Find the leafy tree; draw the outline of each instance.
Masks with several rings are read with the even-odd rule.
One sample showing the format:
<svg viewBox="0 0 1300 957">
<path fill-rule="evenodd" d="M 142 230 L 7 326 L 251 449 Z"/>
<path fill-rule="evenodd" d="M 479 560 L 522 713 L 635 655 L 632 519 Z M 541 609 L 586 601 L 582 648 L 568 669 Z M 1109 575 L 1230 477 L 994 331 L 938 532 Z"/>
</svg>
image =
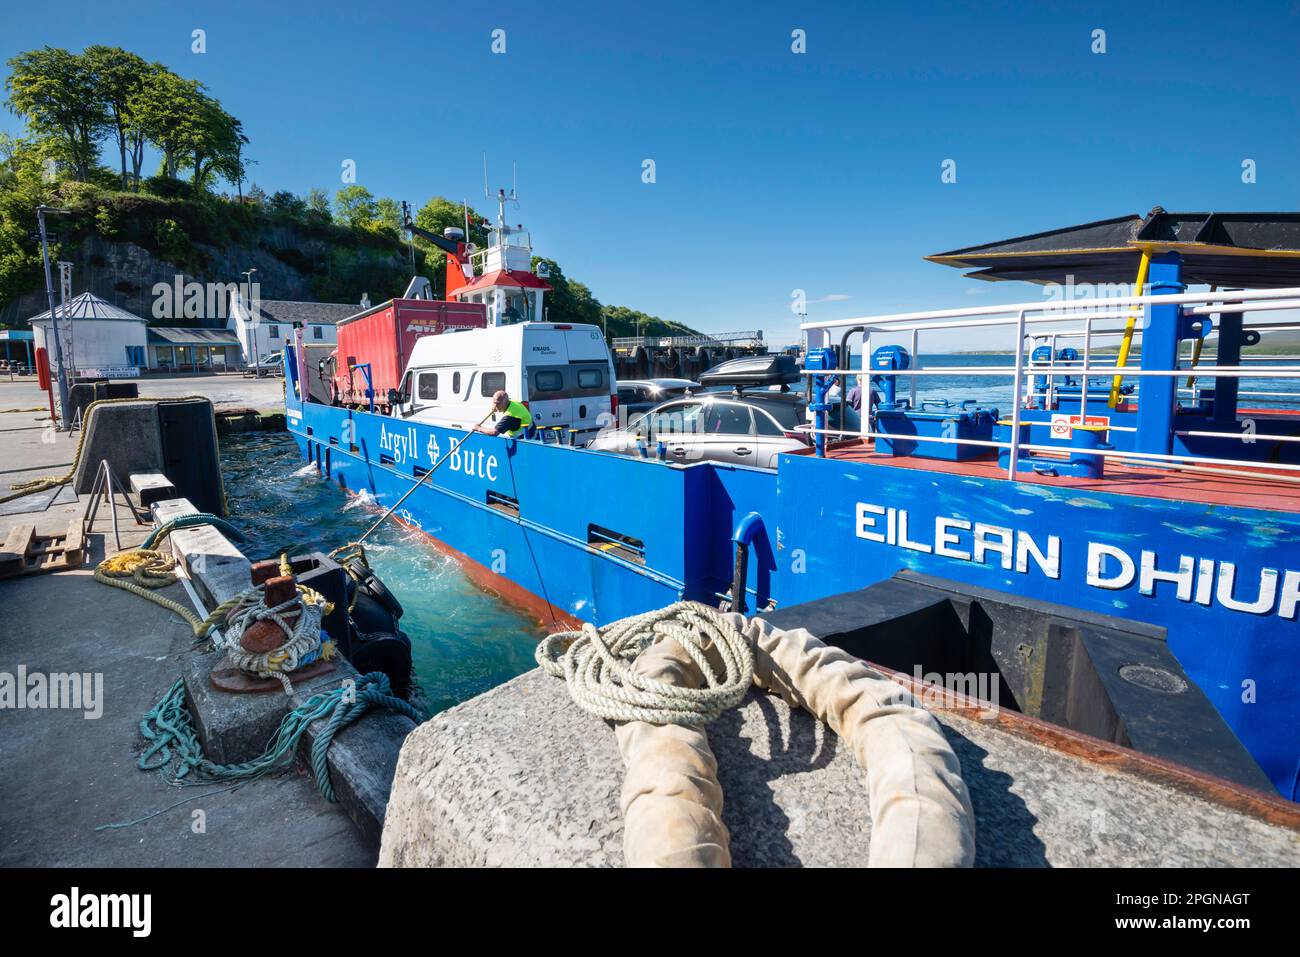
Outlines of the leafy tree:
<svg viewBox="0 0 1300 957">
<path fill-rule="evenodd" d="M 399 204 L 395 200 L 386 197 L 378 200 L 376 204 L 376 214 L 371 226 L 378 232 L 398 238 L 401 233 L 401 217 Z"/>
<path fill-rule="evenodd" d="M 304 200 L 288 190 L 280 190 L 271 195 L 267 205 L 272 209 L 291 218 L 302 219 L 308 210 L 307 204 Z"/>
<path fill-rule="evenodd" d="M 335 199 L 335 217 L 341 223 L 356 228 L 363 227 L 376 218 L 378 210 L 375 198 L 367 188 L 358 184 L 351 184 L 338 190 Z"/>
<path fill-rule="evenodd" d="M 119 149 L 122 186 L 124 190 L 139 182 L 139 168 L 142 161 L 144 137 L 132 109 L 133 100 L 152 68 L 141 57 L 117 47 L 95 45 L 86 48 L 81 57 L 92 79 L 96 96 L 102 103 L 109 120 L 109 127 Z M 131 153 L 133 165 L 133 179 L 128 178 L 127 161 L 128 149 Z"/>
<path fill-rule="evenodd" d="M 189 152 L 187 164 L 193 171 L 193 184 L 200 189 L 206 188 L 214 175 L 220 175 L 234 183 L 241 183 L 246 171 L 242 157 L 242 146 L 249 141 L 243 133 L 241 122 L 223 110 L 218 101 L 206 95 L 200 86 L 196 114 L 191 121 L 187 145 Z"/>
<path fill-rule="evenodd" d="M 46 47 L 19 54 L 8 61 L 10 74 L 5 83 L 9 109 L 25 119 L 31 131 L 38 136 L 49 138 L 63 160 L 68 163 L 77 179 L 88 180 L 97 163 L 99 153 L 98 140 L 111 122 L 98 93 L 95 74 L 85 59 L 60 48 Z"/>
<path fill-rule="evenodd" d="M 331 203 L 327 192 L 319 187 L 311 187 L 305 198 L 305 203 L 308 214 L 314 218 L 328 222 L 332 217 Z"/>
<path fill-rule="evenodd" d="M 421 228 L 441 236 L 445 229 L 454 227 L 463 230 L 465 226 L 466 207 L 441 196 L 434 196 L 414 216 L 414 223 Z M 413 245 L 426 256 L 426 270 L 439 289 L 440 278 L 445 274 L 446 254 L 439 248 L 416 236 Z M 482 248 L 487 245 L 487 233 L 483 227 L 484 217 L 471 207 L 467 210 L 470 228 L 467 240 Z"/>
<path fill-rule="evenodd" d="M 186 160 L 194 143 L 195 127 L 202 110 L 202 97 L 201 84 L 180 77 L 164 68 L 147 74 L 139 89 L 132 98 L 130 108 L 138 120 L 144 136 L 162 155 L 162 174 L 175 179 L 181 166 Z"/>
<path fill-rule="evenodd" d="M 548 282 L 554 289 L 544 297 L 544 307 L 547 311 L 547 320 L 554 322 L 588 323 L 599 326 L 601 322 L 601 305 L 585 284 L 566 277 L 558 263 L 553 260 L 541 257 L 533 257 L 534 271 L 539 263 L 546 263 L 549 268 Z"/>
</svg>

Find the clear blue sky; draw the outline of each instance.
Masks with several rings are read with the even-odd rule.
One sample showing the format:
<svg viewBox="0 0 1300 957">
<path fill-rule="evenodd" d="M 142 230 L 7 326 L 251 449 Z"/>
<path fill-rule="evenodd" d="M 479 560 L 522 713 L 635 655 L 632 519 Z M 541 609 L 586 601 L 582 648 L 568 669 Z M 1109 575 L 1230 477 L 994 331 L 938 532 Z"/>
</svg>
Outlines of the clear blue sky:
<svg viewBox="0 0 1300 957">
<path fill-rule="evenodd" d="M 1297 92 L 1300 11 L 1294 3 L 1239 2 L 1127 3 L 850 4 L 692 3 L 300 3 L 96 3 L 10 5 L 0 41 L 3 58 L 39 45 L 118 44 L 206 83 L 251 136 L 252 179 L 266 190 L 338 189 L 341 161 L 355 159 L 360 182 L 379 195 L 421 203 L 434 193 L 482 204 L 481 153 L 487 151 L 494 189 L 517 161 L 522 206 L 512 217 L 532 228 L 536 252 L 553 257 L 606 303 L 627 305 L 709 331 L 763 327 L 776 345 L 797 338 L 791 290 L 806 289 L 813 317 L 833 317 L 1039 298 L 1035 287 L 978 283 L 920 258 L 936 251 L 1161 206 L 1173 210 L 1296 209 L 1300 194 Z M 1256 160 L 1258 183 L 1241 183 L 1241 161 Z M 791 30 L 806 30 L 807 53 L 791 53 Z M 206 30 L 207 53 L 189 52 L 194 28 Z M 505 29 L 507 53 L 491 53 L 491 31 Z M 1091 53 L 1093 29 L 1106 30 L 1106 54 Z M 941 183 L 943 160 L 957 162 L 957 183 Z M 656 161 L 657 183 L 640 181 L 645 158 Z"/>
</svg>

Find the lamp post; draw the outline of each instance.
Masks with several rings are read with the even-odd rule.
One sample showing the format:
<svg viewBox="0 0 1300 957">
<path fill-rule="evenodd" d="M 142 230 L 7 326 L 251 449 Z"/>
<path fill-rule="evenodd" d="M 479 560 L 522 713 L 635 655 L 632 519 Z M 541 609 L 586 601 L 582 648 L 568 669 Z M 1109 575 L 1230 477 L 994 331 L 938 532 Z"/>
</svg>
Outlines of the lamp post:
<svg viewBox="0 0 1300 957">
<path fill-rule="evenodd" d="M 60 429 L 65 431 L 70 429 L 69 402 L 69 387 L 66 368 L 63 361 L 60 332 L 52 282 L 45 218 L 45 214 L 64 215 L 70 211 L 49 207 L 42 203 L 36 209 L 41 243 L 47 298 L 50 311 L 52 336 L 54 341 L 54 354 L 57 371 L 61 420 Z"/>
<path fill-rule="evenodd" d="M 254 266 L 242 272 L 246 278 L 244 294 L 245 307 L 248 313 L 251 339 L 251 362 L 256 363 L 260 361 L 260 350 L 257 340 L 257 317 L 252 304 L 252 276 L 257 270 Z"/>
</svg>

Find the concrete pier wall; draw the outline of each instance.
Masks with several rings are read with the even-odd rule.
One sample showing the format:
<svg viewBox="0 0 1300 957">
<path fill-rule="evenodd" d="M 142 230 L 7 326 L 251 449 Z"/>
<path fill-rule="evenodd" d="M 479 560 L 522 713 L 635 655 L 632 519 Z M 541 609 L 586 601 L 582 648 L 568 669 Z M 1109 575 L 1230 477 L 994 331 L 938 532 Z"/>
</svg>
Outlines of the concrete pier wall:
<svg viewBox="0 0 1300 957">
<path fill-rule="evenodd" d="M 406 739 L 396 771 L 380 853 L 381 866 L 621 866 L 622 823 L 617 801 L 624 771 L 611 726 L 573 705 L 562 681 L 534 670 L 422 724 Z M 960 759 L 976 815 L 976 866 L 1300 866 L 1300 810 L 1287 812 L 1280 800 L 1261 814 L 1219 800 L 1194 784 L 1065 753 L 1005 729 L 1003 725 L 936 709 L 935 716 Z M 872 833 L 864 773 L 832 731 L 773 696 L 754 690 L 740 706 L 709 726 L 709 742 L 717 757 L 734 866 L 864 866 Z"/>
</svg>

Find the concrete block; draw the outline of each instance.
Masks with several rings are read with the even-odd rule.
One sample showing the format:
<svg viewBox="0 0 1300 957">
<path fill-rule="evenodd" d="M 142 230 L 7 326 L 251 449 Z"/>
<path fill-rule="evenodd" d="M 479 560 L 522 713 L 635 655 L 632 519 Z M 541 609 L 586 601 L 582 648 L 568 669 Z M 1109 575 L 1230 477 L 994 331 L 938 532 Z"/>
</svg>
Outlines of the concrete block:
<svg viewBox="0 0 1300 957">
<path fill-rule="evenodd" d="M 164 470 L 164 459 L 156 403 L 149 400 L 98 406 L 90 414 L 90 422 L 83 426 L 85 430 L 73 484 L 75 492 L 80 495 L 90 493 L 101 461 L 108 460 L 119 485 L 125 489 L 129 474 L 140 472 L 158 472 Z"/>
<path fill-rule="evenodd" d="M 248 694 L 225 693 L 211 685 L 210 674 L 226 657 L 218 652 L 193 652 L 183 660 L 182 673 L 187 700 L 203 750 L 211 761 L 225 764 L 249 761 L 264 752 L 289 710 L 303 705 L 312 695 L 338 687 L 342 682 L 360 677 L 354 668 L 341 657 L 334 659 L 335 671 L 295 683 L 292 697 L 277 691 Z M 367 838 L 377 844 L 382 830 L 388 795 L 403 740 L 415 726 L 409 718 L 391 713 L 370 713 L 338 734 L 331 745 L 327 762 L 338 802 Z M 174 554 L 182 562 L 208 609 L 212 608 L 248 588 L 250 563 L 231 542 L 210 525 L 174 530 L 169 537 Z M 155 503 L 151 511 L 158 524 L 198 510 L 184 498 Z M 316 721 L 300 741 L 299 757 L 309 763 L 311 746 L 326 722 Z"/>
<path fill-rule="evenodd" d="M 140 505 L 146 507 L 150 506 L 156 502 L 178 498 L 177 491 L 169 479 L 160 472 L 146 472 L 144 473 L 132 473 L 129 478 L 130 484 L 130 490 L 137 498 Z"/>
<path fill-rule="evenodd" d="M 250 562 L 233 543 L 211 525 L 200 525 L 174 530 L 167 539 L 173 554 L 185 569 L 201 598 L 210 610 L 250 586 Z M 155 502 L 150 509 L 153 519 L 160 526 L 178 517 L 197 513 L 198 509 L 187 500 L 180 498 Z"/>
<path fill-rule="evenodd" d="M 420 725 L 403 745 L 388 804 L 379 862 L 387 866 L 619 866 L 624 861 L 618 795 L 625 773 L 611 726 L 573 705 L 563 681 L 534 670 Z M 976 817 L 976 866 L 1221 867 L 1300 865 L 1300 815 L 1231 798 L 1217 801 L 1213 792 L 1157 770 L 1149 774 L 1049 747 L 1034 737 L 1008 730 L 1009 725 L 936 708 L 934 714 L 960 761 Z M 838 736 L 802 710 L 792 710 L 780 699 L 755 690 L 707 729 L 725 797 L 723 814 L 735 866 L 864 866 L 872 829 L 864 774 Z"/>
</svg>

